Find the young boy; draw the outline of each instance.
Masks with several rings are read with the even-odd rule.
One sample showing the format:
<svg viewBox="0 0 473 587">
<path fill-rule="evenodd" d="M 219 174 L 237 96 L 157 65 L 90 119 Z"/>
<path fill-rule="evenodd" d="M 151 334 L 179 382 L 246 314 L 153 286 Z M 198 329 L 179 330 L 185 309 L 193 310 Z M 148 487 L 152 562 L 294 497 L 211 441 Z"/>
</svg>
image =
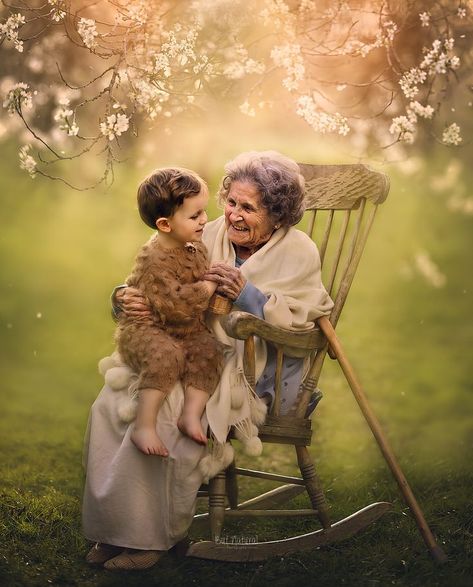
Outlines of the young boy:
<svg viewBox="0 0 473 587">
<path fill-rule="evenodd" d="M 157 169 L 139 185 L 137 197 L 140 216 L 147 225 L 157 229 L 157 233 L 145 244 L 137 256 L 133 270 L 126 283 L 141 290 L 152 306 L 152 315 L 138 319 L 121 314 L 116 335 L 118 350 L 123 360 L 139 374 L 137 414 L 130 440 L 145 454 L 168 456 L 168 451 L 157 434 L 156 419 L 161 405 L 177 381 L 181 380 L 184 390 L 184 407 L 177 424 L 181 432 L 201 444 L 206 444 L 207 440 L 200 422 L 207 400 L 216 387 L 223 364 L 223 349 L 205 326 L 203 314 L 216 287 L 215 283 L 202 280 L 208 264 L 205 246 L 200 242 L 207 217 L 205 210 L 208 200 L 207 186 L 197 174 L 182 168 Z"/>
</svg>

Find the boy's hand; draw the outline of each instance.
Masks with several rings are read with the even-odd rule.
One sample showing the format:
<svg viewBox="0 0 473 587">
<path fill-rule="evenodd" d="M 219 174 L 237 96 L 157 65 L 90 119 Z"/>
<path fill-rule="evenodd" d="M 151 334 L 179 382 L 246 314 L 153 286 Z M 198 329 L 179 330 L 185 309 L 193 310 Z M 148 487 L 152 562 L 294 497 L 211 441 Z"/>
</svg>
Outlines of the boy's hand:
<svg viewBox="0 0 473 587">
<path fill-rule="evenodd" d="M 208 291 L 210 297 L 211 296 L 214 294 L 214 293 L 217 287 L 217 283 L 212 281 L 206 280 L 205 279 L 203 283 L 204 283 Z"/>
</svg>

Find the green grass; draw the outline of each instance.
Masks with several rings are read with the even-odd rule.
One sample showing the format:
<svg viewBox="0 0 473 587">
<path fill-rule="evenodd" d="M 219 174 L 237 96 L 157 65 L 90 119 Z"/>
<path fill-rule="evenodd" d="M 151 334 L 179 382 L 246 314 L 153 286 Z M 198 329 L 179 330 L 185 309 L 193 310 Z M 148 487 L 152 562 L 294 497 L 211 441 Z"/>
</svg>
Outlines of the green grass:
<svg viewBox="0 0 473 587">
<path fill-rule="evenodd" d="M 33 182 L 12 172 L 14 158 L 7 150 L 0 166 L 2 180 L 0 232 L 1 285 L 0 318 L 2 409 L 0 413 L 1 468 L 0 557 L 0 583 L 7 586 L 94 585 L 289 585 L 300 584 L 367 586 L 405 585 L 426 586 L 472 585 L 473 569 L 471 561 L 473 524 L 471 447 L 473 438 L 471 352 L 473 337 L 471 317 L 473 282 L 468 254 L 472 247 L 471 218 L 448 212 L 443 199 L 430 193 L 426 176 L 406 179 L 392 171 L 392 193 L 381 210 L 338 331 L 430 525 L 451 559 L 442 567 L 433 564 L 336 363 L 328 362 L 321 385 L 325 395 L 315 418 L 313 451 L 335 520 L 373 501 L 390 500 L 394 511 L 359 535 L 343 543 L 258 564 L 223 564 L 166 556 L 158 567 L 140 575 L 113 575 L 87 566 L 82 560 L 88 546 L 80 534 L 80 507 L 82 488 L 81 451 L 88 410 L 102 383 L 96 369 L 97 359 L 111 352 L 114 326 L 109 317 L 108 297 L 112 287 L 128 274 L 136 250 L 150 233 L 138 220 L 132 195 L 139 176 L 133 169 L 122 170 L 111 192 L 75 193 L 50 183 Z M 226 528 L 227 535 L 257 536 L 259 540 L 310 531 L 314 523 L 261 521 L 248 527 L 233 525 Z M 404 278 L 401 269 L 420 250 L 425 248 L 447 276 L 447 285 L 436 290 L 417 274 Z M 280 472 L 295 473 L 293 453 L 284 447 L 271 450 L 272 466 Z M 257 459 L 240 458 L 241 466 L 264 467 L 268 453 Z M 243 483 L 243 498 L 272 483 Z M 432 162 L 432 170 L 440 168 L 442 160 Z M 213 169 L 215 186 L 220 169 Z"/>
</svg>

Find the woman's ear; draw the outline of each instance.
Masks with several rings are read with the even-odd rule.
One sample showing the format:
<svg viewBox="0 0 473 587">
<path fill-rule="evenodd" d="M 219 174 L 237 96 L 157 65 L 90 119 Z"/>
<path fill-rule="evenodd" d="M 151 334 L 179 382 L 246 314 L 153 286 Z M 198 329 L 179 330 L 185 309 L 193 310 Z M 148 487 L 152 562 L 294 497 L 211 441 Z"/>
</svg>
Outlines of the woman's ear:
<svg viewBox="0 0 473 587">
<path fill-rule="evenodd" d="M 171 231 L 171 227 L 169 223 L 168 218 L 164 217 L 163 217 L 156 219 L 156 226 L 159 231 L 165 232 L 169 233 Z"/>
</svg>

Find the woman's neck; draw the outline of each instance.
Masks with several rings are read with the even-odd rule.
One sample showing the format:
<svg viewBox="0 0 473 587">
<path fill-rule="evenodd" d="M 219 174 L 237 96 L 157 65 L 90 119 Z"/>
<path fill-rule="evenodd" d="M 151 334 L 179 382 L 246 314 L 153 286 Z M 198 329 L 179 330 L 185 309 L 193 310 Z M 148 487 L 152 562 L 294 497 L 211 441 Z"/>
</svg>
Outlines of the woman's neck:
<svg viewBox="0 0 473 587">
<path fill-rule="evenodd" d="M 243 260 L 247 259 L 251 256 L 265 244 L 266 243 L 262 243 L 257 246 L 253 247 L 243 247 L 238 245 L 234 245 L 235 252 L 237 257 Z"/>
</svg>

